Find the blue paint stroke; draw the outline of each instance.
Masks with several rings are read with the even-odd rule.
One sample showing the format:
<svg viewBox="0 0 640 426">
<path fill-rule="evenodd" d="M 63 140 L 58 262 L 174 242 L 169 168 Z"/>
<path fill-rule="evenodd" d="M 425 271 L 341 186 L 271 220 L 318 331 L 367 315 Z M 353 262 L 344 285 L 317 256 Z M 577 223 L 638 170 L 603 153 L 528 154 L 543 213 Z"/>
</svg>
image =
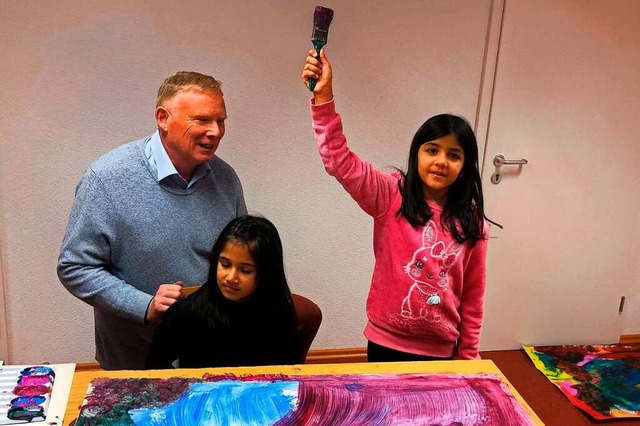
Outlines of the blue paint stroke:
<svg viewBox="0 0 640 426">
<path fill-rule="evenodd" d="M 298 383 L 294 381 L 246 381 L 224 380 L 225 381 L 196 383 L 190 387 L 186 394 L 177 401 L 164 407 L 145 409 L 133 409 L 128 412 L 135 425 L 161 426 L 168 425 L 181 425 L 185 426 L 194 425 L 230 425 L 267 425 L 275 423 L 296 407 L 298 391 Z"/>
<path fill-rule="evenodd" d="M 44 403 L 47 399 L 41 395 L 37 395 L 35 396 L 20 396 L 15 398 L 10 401 L 11 407 L 20 407 L 37 406 Z"/>
<path fill-rule="evenodd" d="M 52 378 L 55 377 L 55 373 L 53 369 L 54 368 L 43 366 L 35 366 L 31 367 L 28 367 L 22 370 L 21 370 L 20 374 L 23 375 L 27 376 L 32 375 L 48 375 L 52 377 Z"/>
<path fill-rule="evenodd" d="M 638 361 L 633 362 L 629 360 L 619 359 L 607 359 L 601 358 L 587 362 L 582 368 L 593 376 L 598 390 L 611 405 L 609 409 L 614 408 L 631 413 L 636 413 L 640 411 L 640 369 L 637 368 Z"/>
</svg>

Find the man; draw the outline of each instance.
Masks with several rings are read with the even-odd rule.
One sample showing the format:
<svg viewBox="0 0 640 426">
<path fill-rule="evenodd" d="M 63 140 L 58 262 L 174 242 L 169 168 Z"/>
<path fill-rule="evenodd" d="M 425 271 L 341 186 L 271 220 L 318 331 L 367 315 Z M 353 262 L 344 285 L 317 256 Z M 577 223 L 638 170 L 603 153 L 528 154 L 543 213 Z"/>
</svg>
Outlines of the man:
<svg viewBox="0 0 640 426">
<path fill-rule="evenodd" d="M 104 369 L 142 369 L 155 325 L 161 321 L 164 313 L 181 295 L 182 286 L 202 285 L 206 280 L 209 269 L 208 256 L 219 233 L 230 220 L 247 212 L 241 184 L 234 170 L 214 154 L 225 132 L 226 108 L 219 82 L 212 77 L 193 72 L 178 72 L 165 80 L 158 90 L 155 114 L 158 130 L 148 137 L 121 146 L 102 156 L 91 165 L 79 183 L 57 266 L 58 276 L 68 291 L 94 307 L 96 359 Z M 321 322 L 321 311 L 308 299 L 295 295 L 294 302 L 302 339 L 303 361 Z"/>
</svg>

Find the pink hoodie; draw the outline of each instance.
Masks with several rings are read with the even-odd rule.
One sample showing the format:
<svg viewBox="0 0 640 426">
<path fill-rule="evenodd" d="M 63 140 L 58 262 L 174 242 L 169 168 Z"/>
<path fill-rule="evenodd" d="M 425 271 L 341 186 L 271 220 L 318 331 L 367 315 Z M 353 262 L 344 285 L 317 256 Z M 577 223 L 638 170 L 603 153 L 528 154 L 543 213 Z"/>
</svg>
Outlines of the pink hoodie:
<svg viewBox="0 0 640 426">
<path fill-rule="evenodd" d="M 433 202 L 428 203 L 433 213 L 431 220 L 423 227 L 413 228 L 402 215 L 396 215 L 401 205 L 401 195 L 398 188 L 399 173 L 387 174 L 381 172 L 349 150 L 343 131 L 341 117 L 336 113 L 334 101 L 311 106 L 314 129 L 319 152 L 327 172 L 336 178 L 365 212 L 374 218 L 374 245 L 375 265 L 367 305 L 368 322 L 363 333 L 367 339 L 382 346 L 409 353 L 458 359 L 479 359 L 478 351 L 486 283 L 485 263 L 487 240 L 480 240 L 472 249 L 468 243 L 459 244 L 441 227 L 440 218 L 443 209 Z"/>
</svg>

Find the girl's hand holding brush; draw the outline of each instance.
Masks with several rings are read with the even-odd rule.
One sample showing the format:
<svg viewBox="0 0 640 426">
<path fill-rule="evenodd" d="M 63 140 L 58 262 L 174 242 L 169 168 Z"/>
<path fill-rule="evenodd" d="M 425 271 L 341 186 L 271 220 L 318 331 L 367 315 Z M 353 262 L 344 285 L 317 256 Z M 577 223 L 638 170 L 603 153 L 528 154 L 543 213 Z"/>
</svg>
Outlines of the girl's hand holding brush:
<svg viewBox="0 0 640 426">
<path fill-rule="evenodd" d="M 313 91 L 315 104 L 327 102 L 333 99 L 332 80 L 332 70 L 331 65 L 326 57 L 323 49 L 321 49 L 319 56 L 319 60 L 315 57 L 317 53 L 315 49 L 311 49 L 308 53 L 302 74 L 302 79 L 306 87 L 309 87 L 309 80 L 313 78 L 316 82 Z"/>
</svg>

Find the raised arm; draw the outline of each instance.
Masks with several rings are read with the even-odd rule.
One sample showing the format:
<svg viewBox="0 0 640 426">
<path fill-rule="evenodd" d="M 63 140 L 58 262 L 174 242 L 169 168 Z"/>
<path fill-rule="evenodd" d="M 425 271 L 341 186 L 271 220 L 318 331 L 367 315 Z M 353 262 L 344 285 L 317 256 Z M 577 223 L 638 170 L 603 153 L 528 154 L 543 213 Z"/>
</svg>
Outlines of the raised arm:
<svg viewBox="0 0 640 426">
<path fill-rule="evenodd" d="M 320 60 L 316 59 L 314 50 L 309 50 L 302 73 L 302 79 L 307 87 L 311 77 L 317 80 L 313 93 L 314 97 L 311 108 L 313 121 L 313 126 L 318 146 L 318 150 L 327 173 L 337 180 L 367 214 L 377 217 L 386 213 L 397 190 L 398 178 L 379 171 L 370 163 L 360 158 L 349 149 L 343 130 L 341 116 L 336 112 L 332 86 L 333 70 L 323 48 L 320 53 Z"/>
</svg>

